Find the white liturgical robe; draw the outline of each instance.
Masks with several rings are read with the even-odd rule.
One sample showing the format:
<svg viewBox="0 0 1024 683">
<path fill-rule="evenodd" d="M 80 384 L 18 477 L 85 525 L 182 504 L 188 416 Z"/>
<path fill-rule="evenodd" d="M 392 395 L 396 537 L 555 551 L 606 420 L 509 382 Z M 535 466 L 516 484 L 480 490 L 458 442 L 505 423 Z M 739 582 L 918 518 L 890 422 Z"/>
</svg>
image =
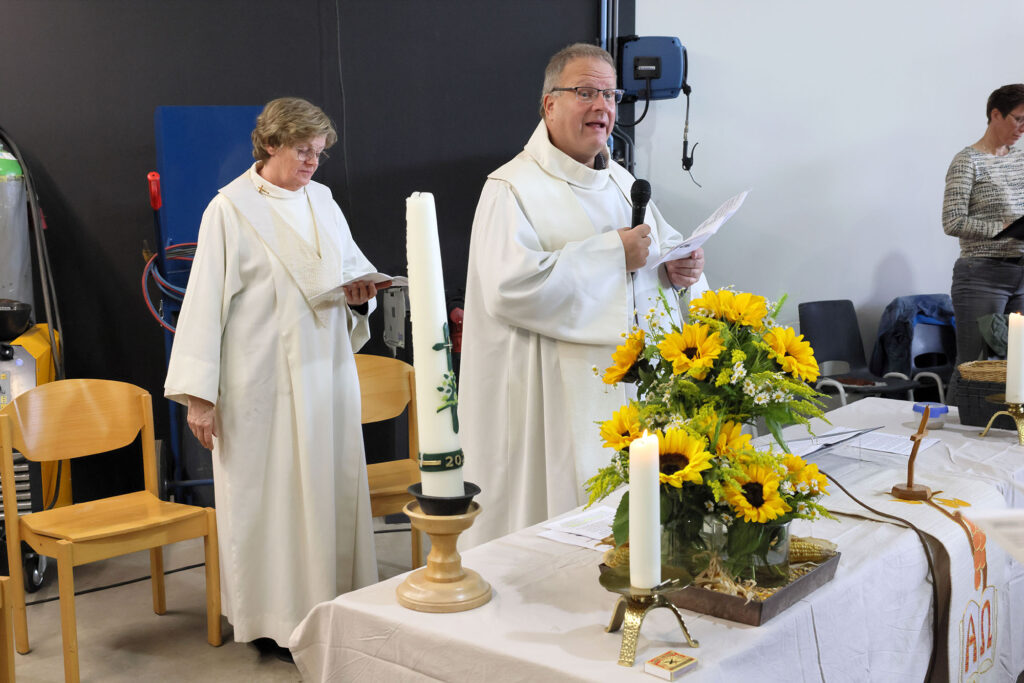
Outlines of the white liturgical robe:
<svg viewBox="0 0 1024 683">
<path fill-rule="evenodd" d="M 292 630 L 315 604 L 378 580 L 360 421 L 360 393 L 353 352 L 368 339 L 367 315 L 357 315 L 347 306 L 341 283 L 375 270 L 359 250 L 329 189 L 313 181 L 295 193 L 272 185 L 258 176 L 254 167 L 220 191 L 203 214 L 198 246 L 180 316 L 165 384 L 166 397 L 185 404 L 189 394 L 215 403 L 217 431 L 213 459 L 224 613 L 234 627 L 234 640 L 243 642 L 266 636 L 286 647 Z M 296 232 L 285 220 L 297 212 L 313 218 Z"/>
<path fill-rule="evenodd" d="M 519 156 L 490 175 L 484 186 L 473 223 L 467 276 L 459 400 L 460 438 L 465 455 L 465 478 L 480 486 L 481 513 L 461 538 L 466 548 L 566 512 L 587 501 L 583 483 L 611 460 L 612 452 L 602 448 L 598 423 L 607 419 L 628 400 L 625 385 L 608 386 L 594 373 L 612 365 L 611 354 L 637 319 L 655 306 L 659 286 L 663 287 L 677 317 L 677 297 L 662 267 L 653 267 L 654 260 L 683 240 L 650 203 L 644 221 L 652 227 L 648 264 L 633 275 L 626 271 L 624 249 L 616 230 L 631 224 L 631 206 L 628 197 L 634 178 L 617 164 L 598 171 L 579 163 L 551 145 L 543 120 Z M 707 288 L 703 278 L 693 292 Z"/>
</svg>

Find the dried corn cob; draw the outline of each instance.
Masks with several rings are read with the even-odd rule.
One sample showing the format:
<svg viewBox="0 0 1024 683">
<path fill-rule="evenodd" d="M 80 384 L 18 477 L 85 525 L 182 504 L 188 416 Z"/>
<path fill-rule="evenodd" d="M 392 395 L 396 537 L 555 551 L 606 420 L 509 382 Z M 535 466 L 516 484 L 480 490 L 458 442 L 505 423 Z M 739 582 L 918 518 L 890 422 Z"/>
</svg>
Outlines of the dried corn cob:
<svg viewBox="0 0 1024 683">
<path fill-rule="evenodd" d="M 608 566 L 613 568 L 622 565 L 628 565 L 629 561 L 629 546 L 626 544 L 617 548 L 613 548 L 606 551 L 603 557 L 604 563 Z"/>
<path fill-rule="evenodd" d="M 800 537 L 794 536 L 790 538 L 789 563 L 810 562 L 821 562 L 835 555 L 837 550 L 837 545 L 824 539 L 809 537 Z"/>
</svg>

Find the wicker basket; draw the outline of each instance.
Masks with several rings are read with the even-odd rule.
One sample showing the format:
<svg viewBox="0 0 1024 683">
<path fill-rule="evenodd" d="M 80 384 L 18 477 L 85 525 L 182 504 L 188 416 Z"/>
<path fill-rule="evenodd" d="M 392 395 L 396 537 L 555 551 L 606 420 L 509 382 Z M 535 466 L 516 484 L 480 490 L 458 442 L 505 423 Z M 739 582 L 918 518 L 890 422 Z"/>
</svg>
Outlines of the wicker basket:
<svg viewBox="0 0 1024 683">
<path fill-rule="evenodd" d="M 1005 408 L 1005 404 L 988 401 L 986 397 L 1005 393 L 1006 361 L 974 361 L 959 365 L 960 379 L 957 391 L 957 402 L 961 424 L 984 427 L 995 413 Z M 1016 430 L 1015 422 L 1008 416 L 1001 416 L 991 425 L 996 428 Z"/>
</svg>

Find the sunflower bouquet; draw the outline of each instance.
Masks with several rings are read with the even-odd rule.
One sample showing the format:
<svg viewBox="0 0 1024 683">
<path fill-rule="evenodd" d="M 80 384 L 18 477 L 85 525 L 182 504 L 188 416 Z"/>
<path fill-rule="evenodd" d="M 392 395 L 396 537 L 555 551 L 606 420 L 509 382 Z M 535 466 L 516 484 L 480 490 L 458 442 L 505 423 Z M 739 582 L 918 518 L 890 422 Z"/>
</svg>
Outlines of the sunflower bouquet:
<svg viewBox="0 0 1024 683">
<path fill-rule="evenodd" d="M 761 586 L 781 583 L 789 577 L 783 549 L 788 548 L 788 522 L 795 518 L 812 519 L 829 514 L 817 501 L 826 491 L 827 481 L 816 466 L 788 452 L 781 427 L 823 416 L 821 397 L 809 384 L 820 375 L 811 346 L 791 328 L 777 325 L 774 320 L 785 298 L 769 309 L 765 297 L 723 289 L 707 292 L 689 304 L 689 321 L 680 325 L 672 320 L 664 293 L 660 294 L 664 311 L 648 311 L 649 331 L 635 327 L 615 351 L 603 377 L 604 383 L 635 382 L 637 396 L 599 426 L 604 445 L 614 451 L 611 462 L 586 483 L 592 503 L 605 497 L 629 479 L 629 444 L 646 431 L 659 439 L 663 551 L 667 560 L 717 583 L 723 574 L 727 581 L 755 581 Z M 758 449 L 742 428 L 761 418 L 776 443 Z M 617 510 L 613 530 L 619 547 L 628 540 L 628 492 Z"/>
</svg>

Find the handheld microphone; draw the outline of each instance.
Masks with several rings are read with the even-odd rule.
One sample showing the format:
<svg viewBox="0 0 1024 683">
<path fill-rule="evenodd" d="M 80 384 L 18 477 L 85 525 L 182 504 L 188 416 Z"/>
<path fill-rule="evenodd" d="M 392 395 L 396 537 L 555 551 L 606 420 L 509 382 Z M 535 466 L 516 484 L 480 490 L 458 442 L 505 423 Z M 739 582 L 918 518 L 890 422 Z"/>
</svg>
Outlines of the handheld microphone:
<svg viewBox="0 0 1024 683">
<path fill-rule="evenodd" d="M 648 181 L 641 179 L 637 179 L 633 184 L 630 192 L 632 203 L 632 214 L 631 227 L 635 227 L 644 222 L 647 205 L 651 197 L 651 187 Z"/>
</svg>

